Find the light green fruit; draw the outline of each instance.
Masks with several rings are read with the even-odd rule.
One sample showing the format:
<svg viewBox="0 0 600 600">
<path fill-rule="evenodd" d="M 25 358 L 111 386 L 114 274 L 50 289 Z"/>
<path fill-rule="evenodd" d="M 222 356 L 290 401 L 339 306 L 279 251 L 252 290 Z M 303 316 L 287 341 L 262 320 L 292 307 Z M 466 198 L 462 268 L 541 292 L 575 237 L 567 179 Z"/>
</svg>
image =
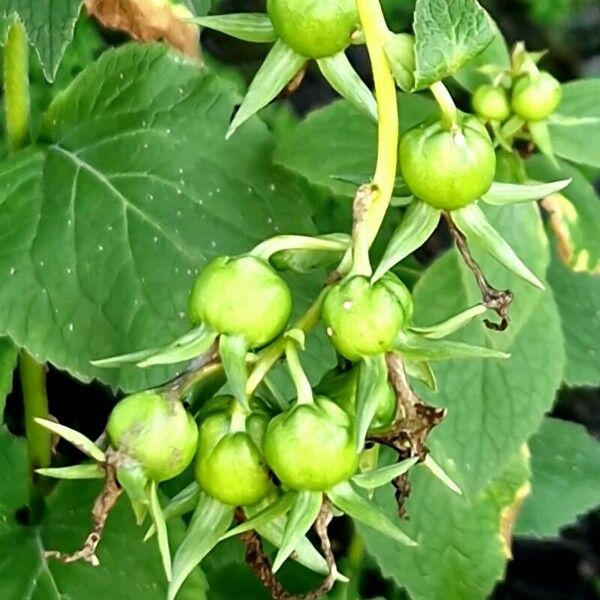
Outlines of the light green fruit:
<svg viewBox="0 0 600 600">
<path fill-rule="evenodd" d="M 511 107 L 506 89 L 490 84 L 484 84 L 477 88 L 472 98 L 472 102 L 473 108 L 479 116 L 487 120 L 500 121 L 506 120 L 511 115 Z"/>
<path fill-rule="evenodd" d="M 252 349 L 267 344 L 283 331 L 290 317 L 292 309 L 292 295 L 288 285 L 266 261 L 252 256 L 231 257 L 219 257 L 212 260 L 200 273 L 195 282 L 189 299 L 188 308 L 189 317 L 194 325 L 205 324 L 221 334 L 243 335 Z"/>
<path fill-rule="evenodd" d="M 265 437 L 264 446 L 265 457 L 272 470 L 286 488 L 297 490 L 325 491 L 353 475 L 356 471 L 358 463 L 358 456 L 355 449 L 352 421 L 348 414 L 333 402 L 323 397 L 316 397 L 313 404 L 299 404 L 273 418 L 269 424 Z"/>
<path fill-rule="evenodd" d="M 143 392 L 126 397 L 117 404 L 111 413 L 107 426 L 107 433 L 112 446 L 138 462 L 149 479 L 158 482 L 170 479 L 181 473 L 191 462 L 196 451 L 198 434 L 196 423 L 180 401 L 167 399 L 155 392 Z"/>
<path fill-rule="evenodd" d="M 267 11 L 278 35 L 287 45 L 300 54 L 313 59 L 332 56 L 342 51 L 351 44 L 351 35 L 358 29 L 359 19 L 355 0 L 267 0 Z"/>
<path fill-rule="evenodd" d="M 560 83 L 551 75 L 544 70 L 535 75 L 525 75 L 519 78 L 514 86 L 512 94 L 512 107 L 515 113 L 523 119 L 527 121 L 536 121 L 545 119 L 552 114 L 559 104 L 562 98 L 562 91 Z"/>
<path fill-rule="evenodd" d="M 389 351 L 399 330 L 403 328 L 412 314 L 412 299 L 406 287 L 397 278 L 387 275 L 372 286 L 368 278 L 361 276 L 355 276 L 338 284 L 330 290 L 325 299 L 323 307 L 323 320 L 331 341 L 338 353 L 352 361 L 358 360 L 362 357 Z"/>
<path fill-rule="evenodd" d="M 251 434 L 245 431 L 231 431 L 230 410 L 211 413 L 200 425 L 198 451 L 195 467 L 196 478 L 201 487 L 211 496 L 226 504 L 234 506 L 246 506 L 255 504 L 274 490 L 265 461 Z"/>
<path fill-rule="evenodd" d="M 406 184 L 417 197 L 436 208 L 444 210 L 451 210 L 463 207 L 476 200 L 488 191 L 493 181 L 496 163 L 496 159 L 492 142 L 484 126 L 477 118 L 470 115 L 463 115 L 459 120 L 458 129 L 450 129 L 440 120 L 428 121 L 410 130 L 403 135 L 400 142 L 400 162 L 402 174 Z"/>
</svg>

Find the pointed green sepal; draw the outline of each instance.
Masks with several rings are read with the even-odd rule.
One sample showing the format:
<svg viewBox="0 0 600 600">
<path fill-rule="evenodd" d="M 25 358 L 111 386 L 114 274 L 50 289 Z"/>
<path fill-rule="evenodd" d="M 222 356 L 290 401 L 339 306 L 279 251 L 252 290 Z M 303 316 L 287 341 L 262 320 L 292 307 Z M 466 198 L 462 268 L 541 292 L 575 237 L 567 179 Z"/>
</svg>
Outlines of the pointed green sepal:
<svg viewBox="0 0 600 600">
<path fill-rule="evenodd" d="M 294 551 L 300 541 L 310 529 L 317 518 L 322 504 L 322 494 L 319 492 L 305 491 L 299 491 L 294 494 L 292 506 L 288 518 L 281 545 L 274 561 L 271 572 L 276 573 L 287 559 Z"/>
<path fill-rule="evenodd" d="M 172 580 L 172 567 L 168 536 L 165 519 L 158 498 L 156 482 L 151 482 L 149 493 L 149 507 L 153 523 L 157 532 L 158 544 L 164 570 L 168 581 Z"/>
<path fill-rule="evenodd" d="M 352 477 L 352 482 L 362 488 L 369 490 L 375 489 L 387 484 L 405 473 L 418 462 L 419 458 L 413 457 L 391 465 L 386 466 L 359 474 Z"/>
<path fill-rule="evenodd" d="M 364 113 L 377 123 L 377 105 L 373 94 L 359 76 L 343 51 L 333 56 L 316 59 L 322 74 L 334 90 L 344 98 L 358 110 Z"/>
<path fill-rule="evenodd" d="M 468 324 L 474 319 L 486 312 L 487 308 L 482 304 L 478 304 L 442 322 L 429 326 L 421 327 L 411 326 L 410 331 L 421 336 L 433 339 L 440 339 L 452 334 Z"/>
<path fill-rule="evenodd" d="M 248 349 L 248 344 L 244 336 L 236 335 L 226 335 L 222 334 L 219 340 L 219 351 L 227 379 L 233 394 L 236 399 L 246 412 L 250 411 L 246 389 L 248 374 L 246 360 Z"/>
<path fill-rule="evenodd" d="M 482 200 L 487 203 L 493 205 L 505 205 L 540 200 L 547 196 L 563 189 L 571 183 L 571 179 L 566 179 L 549 183 L 536 183 L 525 185 L 494 182 L 488 192 L 482 196 Z"/>
<path fill-rule="evenodd" d="M 282 40 L 278 40 L 270 51 L 249 87 L 248 91 L 226 134 L 227 139 L 232 136 L 236 129 L 276 97 L 303 67 L 307 59 L 290 48 Z"/>
<path fill-rule="evenodd" d="M 386 396 L 388 383 L 388 371 L 384 353 L 372 356 L 366 356 L 360 361 L 356 397 L 356 450 L 360 453 L 364 447 L 365 439 L 378 407 L 381 398 Z"/>
<path fill-rule="evenodd" d="M 61 425 L 57 422 L 40 418 L 35 418 L 35 422 L 63 438 L 89 457 L 101 463 L 106 462 L 106 455 L 94 442 L 79 432 L 66 426 Z"/>
<path fill-rule="evenodd" d="M 117 468 L 117 479 L 125 491 L 129 499 L 136 518 L 137 525 L 141 525 L 145 518 L 149 507 L 148 484 L 148 480 L 141 467 L 138 463 L 129 460 L 125 463 Z"/>
<path fill-rule="evenodd" d="M 538 288 L 544 290 L 545 286 L 539 279 L 521 260 L 510 246 L 489 222 L 480 208 L 473 204 L 451 212 L 451 219 L 469 241 L 475 241 L 489 254 L 508 269 Z"/>
<path fill-rule="evenodd" d="M 173 563 L 173 576 L 169 586 L 168 595 L 168 600 L 175 600 L 177 593 L 190 573 L 219 542 L 221 537 L 227 530 L 232 522 L 234 511 L 233 507 L 225 505 L 203 493 L 200 498 L 197 506 L 184 538 L 175 555 Z"/>
<path fill-rule="evenodd" d="M 389 35 L 384 45 L 385 52 L 398 87 L 405 92 L 412 92 L 415 87 L 415 73 L 416 69 L 415 48 L 415 39 L 413 35 L 405 33 Z"/>
<path fill-rule="evenodd" d="M 271 504 L 232 529 L 223 535 L 221 539 L 225 539 L 252 530 L 256 530 L 266 524 L 285 515 L 291 508 L 294 502 L 295 496 L 293 492 L 289 492 L 278 498 Z"/>
<path fill-rule="evenodd" d="M 416 542 L 399 529 L 397 525 L 391 520 L 374 504 L 355 491 L 350 482 L 342 482 L 327 492 L 327 495 L 333 503 L 336 506 L 349 516 L 354 519 L 391 538 L 407 546 L 417 546 Z"/>
<path fill-rule="evenodd" d="M 510 354 L 494 349 L 451 340 L 434 340 L 406 332 L 400 332 L 394 342 L 394 350 L 403 357 L 413 360 L 439 361 L 450 360 L 485 359 L 508 359 Z"/>
<path fill-rule="evenodd" d="M 558 163 L 554 153 L 549 129 L 547 121 L 543 120 L 544 121 L 532 121 L 527 123 L 529 131 L 534 143 L 541 152 L 551 161 L 554 166 L 558 168 Z"/>
<path fill-rule="evenodd" d="M 424 383 L 427 387 L 433 391 L 437 391 L 437 381 L 430 364 L 426 361 L 422 361 L 412 360 L 404 358 L 403 360 L 406 372 L 409 377 L 416 379 Z"/>
<path fill-rule="evenodd" d="M 455 483 L 439 465 L 430 455 L 427 455 L 423 463 L 425 467 L 447 487 L 452 491 L 458 495 L 463 495 L 462 491 L 459 486 Z"/>
<path fill-rule="evenodd" d="M 271 20 L 266 13 L 230 13 L 232 14 L 206 16 L 189 19 L 190 22 L 200 25 L 202 27 L 218 31 L 238 39 L 251 42 L 264 43 L 276 42 L 277 36 Z"/>
<path fill-rule="evenodd" d="M 52 468 L 44 468 L 36 469 L 36 473 L 48 477 L 59 479 L 100 479 L 105 477 L 105 470 L 97 463 L 87 463 L 85 464 L 75 465 L 66 467 Z"/>
<path fill-rule="evenodd" d="M 423 202 L 415 202 L 409 206 L 400 224 L 393 234 L 389 244 L 371 280 L 375 281 L 380 278 L 391 268 L 425 243 L 437 227 L 440 219 L 441 211 Z"/>
</svg>

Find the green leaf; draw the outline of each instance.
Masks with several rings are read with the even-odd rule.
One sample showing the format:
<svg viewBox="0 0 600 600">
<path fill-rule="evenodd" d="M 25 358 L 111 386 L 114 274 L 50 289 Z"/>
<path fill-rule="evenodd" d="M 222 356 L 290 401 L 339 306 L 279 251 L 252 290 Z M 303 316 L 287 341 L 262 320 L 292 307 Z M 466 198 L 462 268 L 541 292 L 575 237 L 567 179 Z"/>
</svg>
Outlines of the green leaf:
<svg viewBox="0 0 600 600">
<path fill-rule="evenodd" d="M 243 102 L 236 114 L 226 134 L 226 138 L 231 137 L 236 130 L 240 126 L 249 118 L 272 101 L 303 67 L 307 59 L 286 45 L 282 40 L 278 40 L 268 54 L 249 87 Z"/>
<path fill-rule="evenodd" d="M 467 61 L 486 48 L 493 40 L 495 32 L 493 23 L 489 16 L 476 0 L 417 0 L 415 8 L 413 28 L 416 40 L 415 50 L 416 56 L 415 87 L 421 89 L 457 72 Z"/>
<path fill-rule="evenodd" d="M 67 467 L 49 468 L 43 468 L 35 470 L 37 473 L 44 476 L 60 479 L 102 479 L 106 475 L 104 470 L 98 463 L 86 463 Z"/>
<path fill-rule="evenodd" d="M 414 202 L 405 213 L 400 224 L 395 231 L 383 256 L 373 275 L 373 281 L 378 280 L 390 269 L 424 244 L 434 232 L 440 220 L 441 211 L 438 210 L 423 202 Z"/>
<path fill-rule="evenodd" d="M 565 361 L 559 317 L 551 293 L 539 291 L 510 273 L 485 254 L 477 244 L 471 244 L 471 251 L 491 283 L 499 289 L 510 289 L 514 294 L 514 300 L 509 310 L 510 326 L 502 333 L 487 329 L 478 319 L 456 333 L 453 339 L 509 353 L 511 358 L 499 361 L 447 361 L 436 364 L 435 372 L 439 390 L 435 394 L 424 388 L 419 388 L 420 395 L 428 402 L 448 409 L 447 416 L 428 438 L 428 447 L 441 466 L 469 498 L 475 497 L 506 464 L 539 426 L 543 416 L 553 405 L 556 391 L 560 384 Z M 414 290 L 416 323 L 438 322 L 481 300 L 481 295 L 472 275 L 456 251 L 452 250 L 434 263 L 421 278 Z M 522 256 L 538 276 L 543 276 L 549 262 L 549 252 L 541 219 L 536 205 L 524 204 L 497 208 L 488 206 L 485 213 L 492 224 Z"/>
<path fill-rule="evenodd" d="M 9 338 L 4 337 L 0 337 L 0 414 L 4 413 L 5 402 L 6 398 L 12 389 L 13 373 L 17 364 L 18 354 L 18 350 Z"/>
<path fill-rule="evenodd" d="M 364 446 L 366 436 L 378 408 L 380 398 L 386 396 L 388 383 L 388 372 L 385 355 L 364 356 L 358 367 L 358 379 L 356 391 L 356 429 L 355 436 L 356 450 L 360 453 Z"/>
<path fill-rule="evenodd" d="M 158 545 L 163 565 L 167 580 L 171 582 L 172 574 L 172 566 L 166 524 L 158 498 L 157 491 L 157 486 L 156 482 L 150 482 L 149 503 L 150 514 L 155 528 L 157 532 Z"/>
<path fill-rule="evenodd" d="M 375 558 L 384 576 L 407 590 L 413 600 L 431 600 L 437 598 L 448 600 L 480 600 L 490 597 L 496 581 L 503 577 L 509 550 L 503 535 L 503 523 L 509 525 L 510 507 L 517 501 L 520 488 L 525 484 L 528 475 L 527 462 L 520 456 L 514 459 L 505 473 L 470 501 L 453 493 L 440 482 L 422 469 L 414 469 L 411 473 L 412 492 L 406 504 L 408 518 L 403 527 L 419 544 L 413 549 L 394 543 L 381 534 L 358 523 L 358 530 L 366 545 L 368 553 Z M 397 509 L 392 489 L 383 488 L 375 494 L 375 501 L 389 518 L 396 518 Z"/>
<path fill-rule="evenodd" d="M 162 510 L 165 521 L 180 517 L 194 510 L 197 506 L 202 492 L 197 482 L 193 481 L 176 495 L 168 501 L 167 505 Z M 145 534 L 144 541 L 150 539 L 156 532 L 156 528 L 153 524 Z"/>
<path fill-rule="evenodd" d="M 358 486 L 365 489 L 374 489 L 387 484 L 397 477 L 405 473 L 419 461 L 418 457 L 402 460 L 397 463 L 378 468 L 373 470 L 358 474 L 352 477 L 352 482 Z"/>
<path fill-rule="evenodd" d="M 457 341 L 432 339 L 406 332 L 400 332 L 394 343 L 394 350 L 411 360 L 424 361 L 435 361 L 481 359 L 508 359 L 511 355 L 499 350 Z"/>
<path fill-rule="evenodd" d="M 254 42 L 275 42 L 278 38 L 270 18 L 264 13 L 231 13 L 233 14 L 216 15 L 200 17 L 192 19 L 191 21 L 203 27 L 215 30 L 245 41 Z"/>
<path fill-rule="evenodd" d="M 553 148 L 547 121 L 533 121 L 527 123 L 528 128 L 535 146 L 554 164 L 557 165 L 556 157 Z"/>
<path fill-rule="evenodd" d="M 3 428 L 0 432 L 0 461 L 4 483 L 0 488 L 0 554 L 3 558 L 0 568 L 0 597 L 7 600 L 62 600 L 69 598 L 80 600 L 97 600 L 106 596 L 108 589 L 112 600 L 131 600 L 133 592 L 148 600 L 164 600 L 166 593 L 166 583 L 156 545 L 142 544 L 141 530 L 136 526 L 126 498 L 122 497 L 111 512 L 98 551 L 100 566 L 95 568 L 83 561 L 67 565 L 44 557 L 45 550 L 72 551 L 80 547 L 91 529 L 91 511 L 94 500 L 100 489 L 97 481 L 61 481 L 47 498 L 47 508 L 39 525 L 23 526 L 15 517 L 15 511 L 24 506 L 27 500 L 27 470 L 26 447 L 24 439 L 13 437 Z M 201 600 L 205 598 L 206 585 L 200 571 L 196 569 L 176 600 Z M 184 529 L 181 521 L 172 523 L 170 531 L 176 544 L 182 537 Z"/>
<path fill-rule="evenodd" d="M 371 177 L 375 166 L 377 141 L 376 125 L 366 116 L 352 107 L 347 101 L 336 101 L 324 108 L 313 111 L 299 124 L 280 138 L 275 154 L 275 161 L 290 170 L 306 178 L 312 183 L 325 187 L 329 191 L 341 196 L 354 197 L 357 185 L 340 181 L 335 178 L 345 174 L 364 174 L 367 178 Z M 417 94 L 400 94 L 400 128 L 404 131 L 439 111 L 434 101 Z"/>
<path fill-rule="evenodd" d="M 540 200 L 549 195 L 559 191 L 567 187 L 571 183 L 571 179 L 564 179 L 548 183 L 534 183 L 525 185 L 508 183 L 493 182 L 491 188 L 480 198 L 488 204 L 496 205 L 500 205 Z"/>
<path fill-rule="evenodd" d="M 383 512 L 374 504 L 355 491 L 349 482 L 342 482 L 326 493 L 335 506 L 351 517 L 356 521 L 363 523 L 372 529 L 390 538 L 401 545 L 411 546 L 415 546 L 417 543 L 407 535 L 398 527 L 394 521 Z"/>
<path fill-rule="evenodd" d="M 343 51 L 333 56 L 321 58 L 317 60 L 318 66 L 322 73 L 333 89 L 350 103 L 355 108 L 369 116 L 375 122 L 377 122 L 377 106 L 376 101 L 372 93 L 360 77 Z"/>
<path fill-rule="evenodd" d="M 249 411 L 249 405 L 246 391 L 246 387 L 248 376 L 246 361 L 246 357 L 248 350 L 248 344 L 244 336 L 238 335 L 226 335 L 222 334 L 219 339 L 219 352 L 228 382 L 234 396 L 241 406 L 247 411 Z"/>
<path fill-rule="evenodd" d="M 561 528 L 575 522 L 578 516 L 592 509 L 600 503 L 600 443 L 595 439 L 580 425 L 550 418 L 543 420 L 541 428 L 530 440 L 532 475 L 532 490 L 519 514 L 516 527 L 516 534 L 544 537 L 558 537 Z"/>
<path fill-rule="evenodd" d="M 471 205 L 452 212 L 452 219 L 456 225 L 466 237 L 469 242 L 474 241 L 486 250 L 490 255 L 507 268 L 533 285 L 543 290 L 544 286 L 538 277 L 526 266 L 513 249 L 491 225 L 480 208 L 475 205 Z"/>
<path fill-rule="evenodd" d="M 99 462 L 103 463 L 106 459 L 104 452 L 92 441 L 78 431 L 62 425 L 54 421 L 40 418 L 36 418 L 35 422 L 66 440 L 88 456 Z"/>
<path fill-rule="evenodd" d="M 482 304 L 477 304 L 437 324 L 426 327 L 410 326 L 410 331 L 424 337 L 431 339 L 440 339 L 448 336 L 464 327 L 476 318 L 486 312 L 487 308 Z"/>
<path fill-rule="evenodd" d="M 168 600 L 174 600 L 180 588 L 194 569 L 218 542 L 223 534 L 228 528 L 233 518 L 234 508 L 226 506 L 204 494 L 202 494 L 183 540 L 177 550 L 173 563 L 173 577 L 169 585 Z"/>
<path fill-rule="evenodd" d="M 36 50 L 45 76 L 49 81 L 53 81 L 66 48 L 73 38 L 73 34 L 83 0 L 69 0 L 51 1 L 32 4 L 31 0 L 10 0 L 0 5 L 0 18 L 12 17 L 16 15 L 24 25 L 28 33 L 30 43 Z"/>
<path fill-rule="evenodd" d="M 276 573 L 286 560 L 294 551 L 300 541 L 310 529 L 316 520 L 321 508 L 322 500 L 322 494 L 319 492 L 305 491 L 300 491 L 295 493 L 292 506 L 287 521 L 282 541 L 272 567 L 273 573 Z"/>
<path fill-rule="evenodd" d="M 537 178 L 548 179 L 559 177 L 569 177 L 573 182 L 560 194 L 549 195 L 542 204 L 550 216 L 550 225 L 558 242 L 558 250 L 563 261 L 575 271 L 600 272 L 600 197 L 592 185 L 577 168 L 563 161 L 559 162 L 558 169 L 543 157 L 537 155 L 526 162 L 527 172 Z"/>
<path fill-rule="evenodd" d="M 548 280 L 553 292 L 560 316 L 567 359 L 563 377 L 566 384 L 570 386 L 584 386 L 597 387 L 600 383 L 600 346 L 597 341 L 600 337 L 600 316 L 597 311 L 600 304 L 600 276 L 583 273 L 575 273 L 563 265 L 557 256 L 552 261 L 548 274 Z"/>
<path fill-rule="evenodd" d="M 189 330 L 185 312 L 189 291 L 199 269 L 215 255 L 244 253 L 279 230 L 313 235 L 305 185 L 269 162 L 274 140 L 260 120 L 253 118 L 235 138 L 226 142 L 224 136 L 237 97 L 224 82 L 199 70 L 180 56 L 159 45 L 130 44 L 105 53 L 54 100 L 46 118 L 45 139 L 52 141 L 48 147 L 28 150 L 0 164 L 0 275 L 0 334 L 8 334 L 18 346 L 26 348 L 38 361 L 47 361 L 86 382 L 93 378 L 128 391 L 151 388 L 174 374 L 174 368 L 136 369 L 132 367 L 110 370 L 93 367 L 90 360 L 164 345 Z M 295 289 L 297 307 L 306 302 L 316 281 L 306 278 Z"/>
<path fill-rule="evenodd" d="M 433 391 L 437 391 L 437 382 L 430 364 L 425 361 L 416 361 L 405 359 L 404 362 L 405 369 L 408 376 L 424 383 L 427 387 Z"/>
<path fill-rule="evenodd" d="M 562 101 L 555 113 L 550 119 L 549 124 L 550 135 L 555 153 L 559 156 L 577 163 L 596 167 L 600 167 L 600 104 L 598 100 L 600 93 L 600 78 L 590 78 L 570 82 L 562 85 L 563 97 Z"/>
</svg>

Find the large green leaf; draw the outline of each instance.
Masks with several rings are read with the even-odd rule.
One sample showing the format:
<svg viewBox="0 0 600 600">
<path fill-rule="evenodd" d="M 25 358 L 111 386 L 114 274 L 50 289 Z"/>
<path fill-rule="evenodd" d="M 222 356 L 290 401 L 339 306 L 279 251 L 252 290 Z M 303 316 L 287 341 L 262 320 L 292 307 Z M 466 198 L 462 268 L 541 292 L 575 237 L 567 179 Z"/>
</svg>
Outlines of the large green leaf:
<svg viewBox="0 0 600 600">
<path fill-rule="evenodd" d="M 13 372 L 16 366 L 17 360 L 17 349 L 9 338 L 4 337 L 0 337 L 0 416 L 4 411 L 5 400 L 12 388 Z"/>
<path fill-rule="evenodd" d="M 555 181 L 559 178 L 571 178 L 572 182 L 567 188 L 544 199 L 543 205 L 550 214 L 550 224 L 559 243 L 561 258 L 575 271 L 600 272 L 600 198 L 593 186 L 577 168 L 561 160 L 555 167 L 547 158 L 538 155 L 527 161 L 526 166 L 529 176 L 541 181 Z"/>
<path fill-rule="evenodd" d="M 600 315 L 598 311 L 600 304 L 600 276 L 583 273 L 574 273 L 565 267 L 556 256 L 551 263 L 548 275 L 548 279 L 554 294 L 560 316 L 567 359 L 563 377 L 566 384 L 572 386 L 596 386 L 600 384 L 600 347 L 598 343 L 600 336 Z"/>
<path fill-rule="evenodd" d="M 560 324 L 551 293 L 538 291 L 508 272 L 482 253 L 480 248 L 473 244 L 472 251 L 490 282 L 500 289 L 512 289 L 515 299 L 510 309 L 511 324 L 505 332 L 487 330 L 481 322 L 475 322 L 457 334 L 457 339 L 509 353 L 511 357 L 507 360 L 448 361 L 434 367 L 439 390 L 436 394 L 423 388 L 423 396 L 433 404 L 449 408 L 447 418 L 430 436 L 429 445 L 435 458 L 467 496 L 473 496 L 504 468 L 505 464 L 538 427 L 544 414 L 552 405 L 556 390 L 560 383 L 564 362 Z M 480 293 L 473 282 L 473 278 L 454 249 L 437 261 L 425 274 L 415 288 L 416 324 L 439 322 L 480 300 Z M 549 257 L 547 242 L 537 207 L 532 204 L 485 210 L 490 221 L 510 243 L 527 265 L 543 279 Z"/>
<path fill-rule="evenodd" d="M 528 462 L 518 454 L 513 459 L 507 469 L 486 488 L 470 500 L 454 494 L 442 483 L 421 467 L 412 470 L 411 481 L 413 489 L 406 506 L 409 519 L 401 526 L 419 543 L 413 549 L 396 543 L 384 536 L 362 525 L 357 525 L 369 553 L 376 559 L 384 576 L 392 578 L 397 584 L 406 588 L 413 600 L 483 600 L 489 596 L 496 581 L 502 577 L 509 547 L 501 534 L 510 533 L 510 509 L 528 476 Z M 397 511 L 391 488 L 382 488 L 374 498 L 392 519 Z"/>
<path fill-rule="evenodd" d="M 532 475 L 532 492 L 526 500 L 518 518 L 515 533 L 545 537 L 557 536 L 561 528 L 575 521 L 577 517 L 600 504 L 600 443 L 586 432 L 585 427 L 572 423 L 546 418 L 538 432 L 530 440 Z"/>
<path fill-rule="evenodd" d="M 323 186 L 335 194 L 352 197 L 358 187 L 335 178 L 345 176 L 364 177 L 364 183 L 372 177 L 376 159 L 377 137 L 376 125 L 366 116 L 352 107 L 347 101 L 337 101 L 324 108 L 315 111 L 288 133 L 279 141 L 275 156 L 276 162 L 306 178 L 312 183 Z M 408 129 L 436 112 L 437 108 L 433 100 L 417 95 L 401 94 L 399 103 L 401 131 Z"/>
<path fill-rule="evenodd" d="M 189 290 L 196 273 L 214 254 L 244 252 L 275 232 L 305 233 L 313 231 L 304 198 L 307 188 L 269 163 L 273 139 L 259 120 L 251 120 L 237 136 L 226 142 L 224 136 L 236 98 L 223 83 L 159 45 L 130 44 L 106 53 L 83 73 L 51 105 L 46 121 L 47 147 L 27 151 L 0 165 L 0 271 L 4 283 L 0 291 L 0 333 L 6 333 L 40 360 L 46 360 L 84 380 L 94 377 L 128 390 L 151 386 L 171 373 L 163 368 L 145 371 L 129 367 L 112 370 L 95 369 L 88 361 L 166 344 L 190 328 L 185 313 Z"/>
<path fill-rule="evenodd" d="M 64 52 L 72 39 L 75 26 L 83 0 L 47 0 L 40 2 L 34 2 L 30 0 L 0 0 L 0 17 L 11 17 L 16 16 L 24 25 L 28 33 L 30 42 L 37 52 L 45 75 L 48 80 L 53 80 Z"/>
<path fill-rule="evenodd" d="M 26 527 L 19 524 L 15 518 L 15 511 L 26 503 L 27 496 L 27 466 L 25 442 L 0 429 L 0 460 L 4 481 L 0 489 L 0 595 L 3 600 L 62 600 L 69 598 L 80 600 L 97 600 L 106 596 L 108 589 L 112 600 L 130 600 L 132 596 L 154 600 L 165 600 L 167 585 L 155 540 L 145 544 L 142 540 L 144 530 L 135 526 L 133 513 L 123 496 L 109 517 L 104 535 L 98 550 L 99 568 L 80 562 L 67 565 L 43 556 L 45 550 L 73 551 L 81 546 L 91 528 L 90 510 L 99 488 L 97 483 L 76 481 L 60 483 L 48 499 L 48 508 L 40 525 Z M 202 600 L 205 596 L 205 584 L 199 569 L 183 588 L 178 600 Z M 172 525 L 173 541 L 179 541 L 183 533 L 183 523 Z"/>
<path fill-rule="evenodd" d="M 486 48 L 493 40 L 495 33 L 495 27 L 489 16 L 476 0 L 417 0 L 415 10 L 413 27 L 415 35 L 416 68 L 415 79 L 417 89 L 422 89 L 458 71 L 467 61 Z"/>
<path fill-rule="evenodd" d="M 600 78 L 592 78 L 570 82 L 562 86 L 563 92 L 563 99 L 556 112 L 550 119 L 550 132 L 553 149 L 556 155 L 577 163 L 593 166 L 600 167 L 600 104 L 597 99 L 600 94 Z"/>
</svg>

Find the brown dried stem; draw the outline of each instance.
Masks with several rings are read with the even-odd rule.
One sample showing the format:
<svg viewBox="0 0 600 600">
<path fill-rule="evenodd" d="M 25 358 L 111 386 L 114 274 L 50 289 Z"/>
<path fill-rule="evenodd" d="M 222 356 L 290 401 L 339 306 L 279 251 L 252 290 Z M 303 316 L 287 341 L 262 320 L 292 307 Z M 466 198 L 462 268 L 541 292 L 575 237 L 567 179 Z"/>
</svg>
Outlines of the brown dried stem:
<svg viewBox="0 0 600 600">
<path fill-rule="evenodd" d="M 240 539 L 246 546 L 245 560 L 255 573 L 263 584 L 270 592 L 273 600 L 317 600 L 330 591 L 338 577 L 338 571 L 327 530 L 329 524 L 333 516 L 329 500 L 325 498 L 314 526 L 321 542 L 321 547 L 325 556 L 329 571 L 327 575 L 316 589 L 305 594 L 297 595 L 292 594 L 285 589 L 272 571 L 272 564 L 269 557 L 265 553 L 263 549 L 261 539 L 255 531 L 249 531 L 240 535 Z M 241 523 L 245 518 L 243 512 L 239 509 L 236 513 L 236 519 Z"/>
<path fill-rule="evenodd" d="M 501 319 L 500 323 L 496 323 L 484 318 L 485 325 L 490 329 L 501 331 L 505 331 L 509 324 L 508 309 L 513 299 L 513 293 L 509 290 L 499 290 L 491 285 L 486 278 L 477 262 L 473 258 L 466 239 L 462 232 L 457 228 L 448 212 L 443 212 L 444 217 L 448 225 L 449 230 L 466 265 L 473 274 L 478 286 L 481 291 L 483 303 L 487 308 L 494 311 Z"/>
<path fill-rule="evenodd" d="M 98 566 L 100 563 L 96 553 L 97 548 L 101 540 L 108 516 L 119 497 L 122 491 L 117 482 L 116 477 L 116 467 L 110 460 L 104 465 L 105 471 L 105 479 L 103 488 L 95 502 L 92 511 L 92 516 L 94 524 L 94 528 L 87 538 L 82 548 L 74 553 L 69 554 L 58 551 L 48 551 L 44 552 L 44 558 L 53 558 L 67 564 L 80 560 L 84 560 L 94 566 Z"/>
</svg>

